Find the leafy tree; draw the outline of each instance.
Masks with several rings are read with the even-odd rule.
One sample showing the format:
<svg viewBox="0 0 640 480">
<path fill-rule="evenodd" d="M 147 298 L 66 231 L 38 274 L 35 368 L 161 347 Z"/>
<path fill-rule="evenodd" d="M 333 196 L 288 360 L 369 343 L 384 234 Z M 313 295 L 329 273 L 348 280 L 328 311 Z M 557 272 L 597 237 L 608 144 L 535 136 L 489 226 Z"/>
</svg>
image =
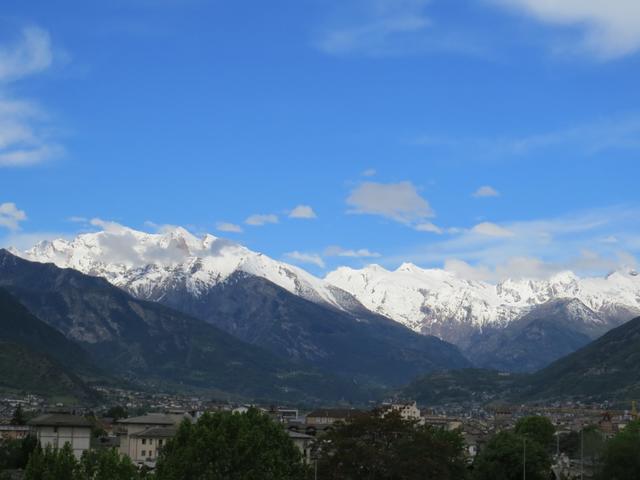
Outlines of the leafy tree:
<svg viewBox="0 0 640 480">
<path fill-rule="evenodd" d="M 62 479 L 71 480 L 82 480 L 79 474 L 78 467 L 78 462 L 75 457 L 72 448 L 67 442 L 61 449 L 53 449 L 50 445 L 43 449 L 39 447 L 34 450 L 30 458 L 25 471 L 25 480 L 58 480 Z"/>
<path fill-rule="evenodd" d="M 31 454 L 37 445 L 37 439 L 32 436 L 28 436 L 23 439 L 9 440 L 0 440 L 0 472 L 4 469 L 24 469 Z"/>
<path fill-rule="evenodd" d="M 122 406 L 113 406 L 103 415 L 106 417 L 113 418 L 115 422 L 116 421 L 123 418 L 127 418 L 128 416 L 128 412 L 126 408 Z"/>
<path fill-rule="evenodd" d="M 495 435 L 481 451 L 476 458 L 473 467 L 473 480 L 519 480 L 523 478 L 523 469 L 526 468 L 526 476 L 527 480 L 545 480 L 549 478 L 551 464 L 549 455 L 545 448 L 536 441 L 509 431 L 504 431 Z M 526 467 L 525 466 L 525 452 L 526 454 Z"/>
<path fill-rule="evenodd" d="M 339 425 L 322 438 L 321 451 L 319 462 L 319 477 L 324 479 L 347 480 L 372 479 L 380 480 L 413 479 L 461 480 L 467 478 L 467 469 L 464 454 L 462 436 L 456 432 L 448 432 L 442 429 L 419 425 L 414 421 L 405 420 L 395 411 L 383 415 L 382 412 L 372 412 L 356 417 L 348 423 Z"/>
<path fill-rule="evenodd" d="M 554 440 L 555 427 L 548 418 L 540 416 L 531 416 L 520 419 L 515 426 L 515 433 L 518 435 L 527 437 L 527 438 L 535 441 L 540 445 L 548 449 L 552 444 Z"/>
<path fill-rule="evenodd" d="M 157 465 L 155 479 L 160 480 L 297 480 L 304 478 L 305 468 L 301 461 L 301 454 L 282 427 L 267 416 L 252 408 L 246 413 L 241 414 L 226 412 L 205 414 L 195 423 L 184 421 L 179 428 L 175 437 L 168 442 L 161 452 Z"/>
<path fill-rule="evenodd" d="M 15 410 L 11 420 L 11 424 L 14 425 L 26 425 L 27 421 L 27 419 L 21 406 L 19 405 L 18 405 Z"/>
<path fill-rule="evenodd" d="M 139 478 L 138 470 L 128 457 L 120 455 L 115 449 L 102 449 L 84 452 L 79 465 L 80 471 L 83 478 L 94 480 L 130 480 Z"/>
<path fill-rule="evenodd" d="M 634 421 L 628 425 L 612 439 L 607 443 L 602 456 L 602 469 L 600 475 L 601 480 L 624 480 L 638 478 L 638 472 L 640 472 L 640 421 Z"/>
</svg>

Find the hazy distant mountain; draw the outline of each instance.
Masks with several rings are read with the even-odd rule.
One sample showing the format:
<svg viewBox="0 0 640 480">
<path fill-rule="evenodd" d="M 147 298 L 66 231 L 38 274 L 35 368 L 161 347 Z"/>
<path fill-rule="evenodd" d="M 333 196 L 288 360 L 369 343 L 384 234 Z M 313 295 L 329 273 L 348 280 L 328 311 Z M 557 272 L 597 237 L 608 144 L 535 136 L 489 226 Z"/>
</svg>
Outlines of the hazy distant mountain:
<svg viewBox="0 0 640 480">
<path fill-rule="evenodd" d="M 294 364 L 259 348 L 243 342 L 209 324 L 155 303 L 138 300 L 100 278 L 91 277 L 71 269 L 61 269 L 53 265 L 30 262 L 17 257 L 4 250 L 0 250 L 0 286 L 4 287 L 35 315 L 89 352 L 96 363 L 107 371 L 152 385 L 160 383 L 204 388 L 256 398 L 286 399 L 300 401 L 319 399 L 334 400 L 352 396 L 358 399 L 358 390 L 349 382 L 318 373 L 309 367 Z M 69 347 L 70 355 L 76 350 Z"/>
<path fill-rule="evenodd" d="M 99 374 L 98 370 L 92 363 L 87 353 L 59 332 L 33 316 L 29 311 L 4 289 L 0 288 L 0 389 L 22 390 L 47 396 L 62 396 L 86 399 L 95 396 L 77 375 L 94 375 Z"/>
<path fill-rule="evenodd" d="M 434 337 L 419 335 L 389 319 L 369 311 L 347 293 L 295 267 L 282 263 L 233 243 L 207 235 L 200 239 L 179 228 L 160 234 L 149 234 L 118 226 L 106 231 L 82 235 L 71 241 L 42 242 L 22 256 L 37 261 L 48 261 L 101 277 L 140 298 L 157 301 L 217 326 L 241 339 L 268 349 L 291 360 L 308 362 L 330 372 L 381 385 L 399 385 L 419 374 L 437 369 L 465 367 L 470 365 L 455 347 Z"/>
<path fill-rule="evenodd" d="M 532 399 L 546 399 L 576 397 L 585 400 L 589 399 L 598 400 L 611 399 L 629 401 L 640 397 L 640 316 L 610 331 L 600 338 L 577 351 L 557 361 L 529 377 L 527 381 L 528 387 L 521 396 Z"/>
</svg>

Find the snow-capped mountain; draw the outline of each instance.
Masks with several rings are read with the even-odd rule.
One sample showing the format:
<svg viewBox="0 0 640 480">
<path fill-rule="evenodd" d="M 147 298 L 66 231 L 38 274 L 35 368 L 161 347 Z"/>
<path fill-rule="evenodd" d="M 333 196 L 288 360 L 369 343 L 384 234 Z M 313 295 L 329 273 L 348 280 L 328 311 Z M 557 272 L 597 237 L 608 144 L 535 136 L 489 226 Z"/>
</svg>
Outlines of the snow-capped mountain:
<svg viewBox="0 0 640 480">
<path fill-rule="evenodd" d="M 559 273 L 546 280 L 508 280 L 495 284 L 464 279 L 451 272 L 439 269 L 423 269 L 407 262 L 392 272 L 375 264 L 362 269 L 340 268 L 327 275 L 326 281 L 350 293 L 366 307 L 373 311 L 389 317 L 418 332 L 432 334 L 462 346 L 472 333 L 489 328 L 504 327 L 528 313 L 535 307 L 557 299 L 577 299 L 597 315 L 584 316 L 584 322 L 602 322 L 615 324 L 632 318 L 634 314 L 640 313 L 640 277 L 635 271 L 615 272 L 603 278 L 579 278 L 571 272 Z"/>
<path fill-rule="evenodd" d="M 43 263 L 50 262 L 62 268 L 72 268 L 89 275 L 102 277 L 139 298 L 158 301 L 178 285 L 196 297 L 205 293 L 214 286 L 223 283 L 234 273 L 241 272 L 266 279 L 296 295 L 317 303 L 325 303 L 340 309 L 349 308 L 354 299 L 335 287 L 297 267 L 278 261 L 233 242 L 208 234 L 198 238 L 183 228 L 177 227 L 161 233 L 153 234 L 113 225 L 100 232 L 82 234 L 71 240 L 59 239 L 41 242 L 25 252 L 11 251 L 15 254 L 29 260 Z"/>
<path fill-rule="evenodd" d="M 147 233 L 116 225 L 106 224 L 103 231 L 83 234 L 71 240 L 44 241 L 24 252 L 12 252 L 28 260 L 51 263 L 103 278 L 141 299 L 157 301 L 212 323 L 248 341 L 259 343 L 256 320 L 267 308 L 266 322 L 288 320 L 287 329 L 294 328 L 299 315 L 307 316 L 302 306 L 293 307 L 288 299 L 283 310 L 274 310 L 273 300 L 280 294 L 254 279 L 266 280 L 298 297 L 345 314 L 342 318 L 358 321 L 376 314 L 392 319 L 418 333 L 435 336 L 456 345 L 477 364 L 506 365 L 512 362 L 523 363 L 517 356 L 495 360 L 505 338 L 532 339 L 534 331 L 545 330 L 546 334 L 537 337 L 541 343 L 561 329 L 562 338 L 572 338 L 572 345 L 591 339 L 640 314 L 640 277 L 635 271 L 620 271 L 601 278 L 580 278 L 570 272 L 559 273 L 546 280 L 509 279 L 496 284 L 465 279 L 457 274 L 441 269 L 423 269 L 407 262 L 392 272 L 374 264 L 362 269 L 338 268 L 321 280 L 300 268 L 278 261 L 233 242 L 210 235 L 198 237 L 179 227 L 159 233 Z M 311 339 L 311 329 L 290 339 L 292 356 L 324 356 Z M 269 338 L 275 342 L 282 326 L 270 330 Z M 560 300 L 562 308 L 545 309 L 545 305 Z M 549 353 L 549 362 L 563 349 L 557 348 Z M 529 349 L 535 357 L 536 348 L 533 343 Z M 542 322 L 541 316 L 554 321 Z"/>
</svg>

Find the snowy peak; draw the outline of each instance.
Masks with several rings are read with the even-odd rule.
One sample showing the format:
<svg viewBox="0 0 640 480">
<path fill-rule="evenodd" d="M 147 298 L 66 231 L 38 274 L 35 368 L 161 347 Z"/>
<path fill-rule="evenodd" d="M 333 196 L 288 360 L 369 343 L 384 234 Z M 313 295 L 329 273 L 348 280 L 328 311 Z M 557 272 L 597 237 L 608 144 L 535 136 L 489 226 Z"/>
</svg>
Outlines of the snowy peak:
<svg viewBox="0 0 640 480">
<path fill-rule="evenodd" d="M 368 267 L 358 270 L 343 267 L 327 274 L 326 281 L 350 293 L 369 309 L 390 317 L 419 332 L 434 334 L 454 343 L 460 344 L 460 336 L 468 337 L 471 332 L 481 330 L 487 327 L 502 327 L 523 316 L 534 307 L 559 299 L 574 299 L 578 302 L 567 306 L 586 322 L 600 322 L 603 315 L 614 323 L 633 312 L 640 313 L 640 276 L 631 272 L 617 272 L 604 278 L 580 278 L 572 272 L 561 272 L 545 280 L 523 279 L 508 279 L 496 284 L 464 279 L 451 272 L 440 269 L 424 269 L 407 262 L 394 271 L 388 271 L 380 267 Z M 580 304 L 588 310 L 580 310 Z"/>
<path fill-rule="evenodd" d="M 101 232 L 82 234 L 71 240 L 59 239 L 41 242 L 25 252 L 16 252 L 19 256 L 32 261 L 53 263 L 62 268 L 72 268 L 93 276 L 99 276 L 141 298 L 152 300 L 157 300 L 179 285 L 194 295 L 200 295 L 214 286 L 223 282 L 237 271 L 267 279 L 295 294 L 315 302 L 326 303 L 341 309 L 340 298 L 349 296 L 344 292 L 339 296 L 334 295 L 334 288 L 300 268 L 274 260 L 260 253 L 254 252 L 234 242 L 207 234 L 199 238 L 180 226 L 157 233 L 148 233 L 109 223 Z"/>
</svg>

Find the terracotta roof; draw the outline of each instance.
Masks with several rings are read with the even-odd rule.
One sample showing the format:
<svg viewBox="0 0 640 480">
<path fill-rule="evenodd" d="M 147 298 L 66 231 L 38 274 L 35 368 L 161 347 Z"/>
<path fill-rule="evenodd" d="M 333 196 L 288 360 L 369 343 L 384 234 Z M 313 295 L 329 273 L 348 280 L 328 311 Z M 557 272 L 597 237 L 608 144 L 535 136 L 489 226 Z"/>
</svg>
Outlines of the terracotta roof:
<svg viewBox="0 0 640 480">
<path fill-rule="evenodd" d="M 92 423 L 84 417 L 75 415 L 65 414 L 59 414 L 43 414 L 31 419 L 28 423 L 28 425 L 35 426 L 62 426 L 85 427 L 90 428 L 92 427 Z"/>
</svg>

